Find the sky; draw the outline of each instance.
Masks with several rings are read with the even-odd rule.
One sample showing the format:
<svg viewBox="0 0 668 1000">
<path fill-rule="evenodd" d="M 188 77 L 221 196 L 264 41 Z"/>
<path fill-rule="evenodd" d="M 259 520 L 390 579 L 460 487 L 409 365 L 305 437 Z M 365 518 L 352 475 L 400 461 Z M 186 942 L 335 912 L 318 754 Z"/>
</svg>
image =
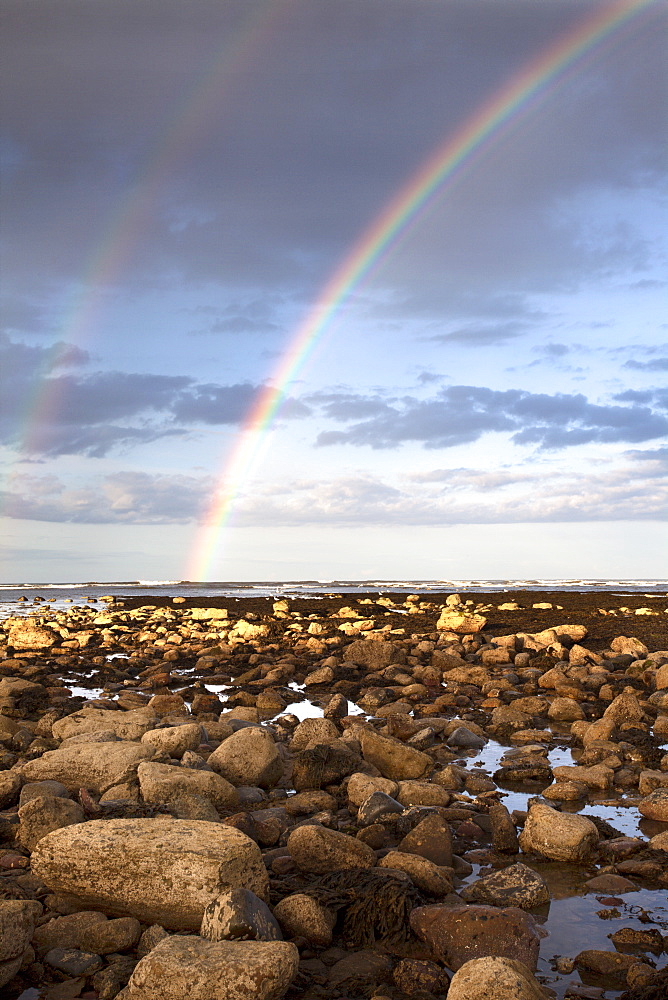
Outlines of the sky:
<svg viewBox="0 0 668 1000">
<path fill-rule="evenodd" d="M 570 578 L 665 578 L 668 391 L 666 152 L 668 5 L 662 0 L 620 3 L 571 0 L 274 0 L 3 0 L 2 135 L 0 501 L 4 550 L 0 581 Z M 477 121 L 481 135 L 462 146 Z M 460 159 L 446 170 L 448 149 Z"/>
</svg>

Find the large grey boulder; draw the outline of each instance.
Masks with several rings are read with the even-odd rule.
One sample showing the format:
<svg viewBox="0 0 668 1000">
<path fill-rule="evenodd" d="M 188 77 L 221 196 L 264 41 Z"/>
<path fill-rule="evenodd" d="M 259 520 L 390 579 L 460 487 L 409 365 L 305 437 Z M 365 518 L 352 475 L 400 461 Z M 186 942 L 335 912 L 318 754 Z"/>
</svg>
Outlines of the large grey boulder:
<svg viewBox="0 0 668 1000">
<path fill-rule="evenodd" d="M 283 941 L 224 941 L 214 942 L 195 937 L 174 935 L 160 942 L 138 964 L 126 988 L 117 995 L 118 1000 L 197 1000 L 278 1000 L 283 996 L 298 971 L 299 954 L 295 944 Z"/>
<path fill-rule="evenodd" d="M 54 892 L 74 897 L 82 908 L 99 909 L 108 914 L 133 916 L 145 923 L 157 923 L 167 928 L 199 930 L 206 905 L 225 887 L 249 888 L 263 899 L 267 899 L 268 877 L 258 845 L 238 829 L 211 822 L 156 817 L 152 819 L 121 819 L 97 820 L 55 831 L 38 841 L 31 859 L 32 871 Z"/>
<path fill-rule="evenodd" d="M 105 744 L 83 743 L 45 753 L 40 757 L 23 765 L 21 772 L 26 781 L 58 780 L 70 791 L 77 791 L 82 787 L 99 794 L 116 785 L 136 777 L 137 768 L 140 762 L 151 759 L 155 753 L 154 748 L 148 745 L 120 741 Z"/>
</svg>

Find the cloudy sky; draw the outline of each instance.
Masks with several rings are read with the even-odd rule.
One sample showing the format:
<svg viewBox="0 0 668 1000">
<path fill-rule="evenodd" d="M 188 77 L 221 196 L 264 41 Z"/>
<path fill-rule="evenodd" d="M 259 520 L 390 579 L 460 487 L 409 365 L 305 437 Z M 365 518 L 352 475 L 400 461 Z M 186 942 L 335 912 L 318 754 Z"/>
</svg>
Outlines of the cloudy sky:
<svg viewBox="0 0 668 1000">
<path fill-rule="evenodd" d="M 5 470 L 0 503 L 6 546 L 4 582 L 40 580 L 571 577 L 658 577 L 666 574 L 665 475 L 668 462 L 668 327 L 666 321 L 666 79 L 668 7 L 663 1 L 624 4 L 583 0 L 179 0 L 5 0 L 2 64 L 2 295 L 0 447 Z M 527 95 L 414 212 L 318 327 L 311 320 L 332 278 L 435 155 L 530 67 L 604 13 L 630 13 Z M 285 359 L 310 321 L 310 348 L 285 380 Z M 280 398 L 269 421 L 247 428 L 273 387 Z"/>
</svg>

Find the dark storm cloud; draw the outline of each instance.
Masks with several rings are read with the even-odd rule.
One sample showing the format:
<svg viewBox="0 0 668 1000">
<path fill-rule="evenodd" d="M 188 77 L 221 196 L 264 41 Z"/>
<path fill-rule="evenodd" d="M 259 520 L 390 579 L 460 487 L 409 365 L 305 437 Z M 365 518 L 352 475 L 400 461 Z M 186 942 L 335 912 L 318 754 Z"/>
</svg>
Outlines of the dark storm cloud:
<svg viewBox="0 0 668 1000">
<path fill-rule="evenodd" d="M 589 443 L 643 442 L 668 434 L 668 418 L 653 410 L 665 405 L 659 394 L 627 393 L 618 395 L 616 399 L 634 404 L 629 406 L 592 404 L 584 395 L 533 393 L 521 390 L 498 391 L 476 386 L 453 386 L 442 389 L 433 399 L 423 401 L 411 398 L 387 406 L 381 414 L 355 424 L 345 431 L 324 431 L 316 438 L 319 445 L 349 444 L 370 446 L 375 449 L 394 448 L 405 442 L 422 442 L 426 448 L 446 448 L 474 442 L 488 432 L 507 432 L 516 444 L 537 446 L 544 449 L 559 449 Z"/>
<path fill-rule="evenodd" d="M 132 222 L 125 277 L 139 283 L 166 274 L 233 285 L 290 286 L 297 295 L 309 297 L 353 240 L 432 151 L 523 65 L 584 16 L 581 1 L 555 4 L 466 3 L 300 2 L 252 3 L 160 2 L 124 3 L 42 0 L 36 5 L 10 0 L 5 9 L 4 114 L 12 150 L 4 224 L 13 278 L 25 290 L 81 275 L 100 246 L 123 220 Z M 549 216 L 558 199 L 583 191 L 634 187 L 651 183 L 662 168 L 663 99 L 653 82 L 661 77 L 664 60 L 661 11 L 643 16 L 621 45 L 600 53 L 512 142 L 496 149 L 497 169 L 470 178 L 444 216 L 445 228 L 424 243 L 421 298 L 436 297 L 445 271 L 456 277 L 476 263 L 491 288 L 552 288 L 583 280 L 592 269 L 642 263 L 647 248 L 632 232 L 615 230 L 584 241 L 576 220 L 569 226 Z M 187 104 L 218 71 L 210 102 Z M 412 287 L 413 274 L 399 270 L 392 278 L 398 288 Z M 178 114 L 190 105 L 188 127 L 179 128 Z M 235 59 L 250 36 L 247 58 Z"/>
<path fill-rule="evenodd" d="M 194 427 L 204 425 L 239 425 L 245 420 L 262 385 L 247 383 L 227 385 L 198 383 L 190 377 L 108 371 L 54 375 L 54 368 L 86 364 L 89 359 L 86 353 L 71 345 L 59 344 L 49 348 L 31 346 L 0 338 L 0 440 L 10 446 L 18 446 L 26 454 L 43 458 L 67 454 L 78 454 L 99 458 L 115 449 L 150 443 L 161 438 L 186 434 Z M 311 413 L 309 407 L 301 401 L 287 398 L 280 413 L 284 418 L 301 418 Z"/>
</svg>

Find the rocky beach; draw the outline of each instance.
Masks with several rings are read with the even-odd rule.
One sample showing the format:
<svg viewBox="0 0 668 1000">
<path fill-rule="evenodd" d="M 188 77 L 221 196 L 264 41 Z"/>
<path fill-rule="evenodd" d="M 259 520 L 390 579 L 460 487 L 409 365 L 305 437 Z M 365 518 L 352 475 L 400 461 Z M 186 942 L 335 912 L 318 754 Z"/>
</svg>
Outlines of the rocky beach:
<svg viewBox="0 0 668 1000">
<path fill-rule="evenodd" d="M 315 598 L 112 596 L 68 609 L 21 601 L 0 625 L 0 993 L 9 1000 L 177 1000 L 281 1000 L 437 1000 L 666 999 L 668 991 L 668 594 L 523 590 L 503 593 L 328 593 Z"/>
</svg>

